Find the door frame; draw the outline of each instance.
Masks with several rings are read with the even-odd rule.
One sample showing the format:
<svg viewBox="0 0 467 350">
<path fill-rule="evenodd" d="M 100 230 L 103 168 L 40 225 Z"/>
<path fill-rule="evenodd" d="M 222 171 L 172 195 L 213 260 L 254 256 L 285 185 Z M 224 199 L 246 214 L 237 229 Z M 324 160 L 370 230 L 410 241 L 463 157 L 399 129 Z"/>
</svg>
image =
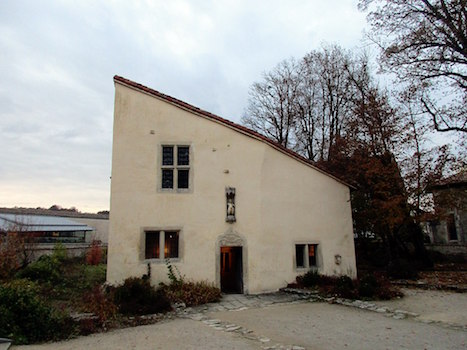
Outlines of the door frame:
<svg viewBox="0 0 467 350">
<path fill-rule="evenodd" d="M 221 268 L 220 270 L 221 262 L 221 247 L 241 247 L 242 251 L 242 276 L 243 294 L 248 294 L 249 290 L 248 281 L 248 248 L 246 240 L 242 235 L 230 228 L 224 233 L 218 236 L 216 241 L 215 254 L 215 265 L 216 281 L 216 285 L 220 290 L 221 286 Z"/>
</svg>

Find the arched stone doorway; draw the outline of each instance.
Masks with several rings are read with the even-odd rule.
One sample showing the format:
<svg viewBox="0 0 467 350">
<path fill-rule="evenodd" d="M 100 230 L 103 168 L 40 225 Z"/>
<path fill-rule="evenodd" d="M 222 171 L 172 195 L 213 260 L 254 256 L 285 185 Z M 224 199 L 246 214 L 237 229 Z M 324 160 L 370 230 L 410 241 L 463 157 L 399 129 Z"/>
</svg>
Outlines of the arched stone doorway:
<svg viewBox="0 0 467 350">
<path fill-rule="evenodd" d="M 247 246 L 244 237 L 232 229 L 230 229 L 218 237 L 216 244 L 216 284 L 224 293 L 248 293 Z"/>
</svg>

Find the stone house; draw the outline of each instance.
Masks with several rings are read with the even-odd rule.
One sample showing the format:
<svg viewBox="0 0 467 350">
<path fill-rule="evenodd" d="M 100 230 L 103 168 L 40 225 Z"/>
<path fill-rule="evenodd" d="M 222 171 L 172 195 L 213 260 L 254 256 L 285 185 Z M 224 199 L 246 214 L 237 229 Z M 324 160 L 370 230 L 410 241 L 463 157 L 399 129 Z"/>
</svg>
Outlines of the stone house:
<svg viewBox="0 0 467 350">
<path fill-rule="evenodd" d="M 456 174 L 440 181 L 434 185 L 430 187 L 429 191 L 433 194 L 433 198 L 436 211 L 439 215 L 438 219 L 428 223 L 427 231 L 430 238 L 431 243 L 436 244 L 466 245 L 467 241 L 467 171 L 464 170 Z"/>
<path fill-rule="evenodd" d="M 152 284 L 167 280 L 166 258 L 188 279 L 211 281 L 225 292 L 244 293 L 258 293 L 276 290 L 295 280 L 296 276 L 314 268 L 323 274 L 356 276 L 356 268 L 349 187 L 346 183 L 318 168 L 299 155 L 279 145 L 254 131 L 127 79 L 115 75 L 115 99 L 107 282 L 116 284 L 128 277 L 146 275 L 150 266 Z"/>
</svg>

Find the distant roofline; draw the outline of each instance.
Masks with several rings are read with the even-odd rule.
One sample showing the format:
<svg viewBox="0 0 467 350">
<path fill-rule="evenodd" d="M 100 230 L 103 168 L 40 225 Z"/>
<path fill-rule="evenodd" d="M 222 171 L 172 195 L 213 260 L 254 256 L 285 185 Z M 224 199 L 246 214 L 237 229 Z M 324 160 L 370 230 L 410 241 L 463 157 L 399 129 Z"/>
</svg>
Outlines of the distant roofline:
<svg viewBox="0 0 467 350">
<path fill-rule="evenodd" d="M 0 213 L 22 215 L 29 215 L 52 216 L 74 218 L 82 218 L 95 219 L 108 220 L 110 215 L 106 214 L 102 214 L 84 213 L 75 212 L 64 210 L 53 210 L 38 208 L 12 208 L 0 207 Z"/>
<path fill-rule="evenodd" d="M 440 190 L 450 188 L 458 188 L 467 186 L 467 170 L 465 169 L 464 169 L 459 172 L 455 174 L 445 178 L 439 180 L 435 183 L 428 187 L 428 190 Z"/>
<path fill-rule="evenodd" d="M 319 172 L 332 178 L 338 182 L 352 189 L 355 189 L 355 187 L 327 171 L 322 169 L 306 158 L 257 132 L 246 127 L 206 111 L 180 100 L 130 80 L 117 75 L 114 75 L 114 82 L 135 90 L 145 93 L 151 96 L 155 97 L 175 106 L 188 111 L 194 114 L 204 118 L 223 125 L 238 132 L 267 144 L 278 151 L 314 169 Z"/>
</svg>

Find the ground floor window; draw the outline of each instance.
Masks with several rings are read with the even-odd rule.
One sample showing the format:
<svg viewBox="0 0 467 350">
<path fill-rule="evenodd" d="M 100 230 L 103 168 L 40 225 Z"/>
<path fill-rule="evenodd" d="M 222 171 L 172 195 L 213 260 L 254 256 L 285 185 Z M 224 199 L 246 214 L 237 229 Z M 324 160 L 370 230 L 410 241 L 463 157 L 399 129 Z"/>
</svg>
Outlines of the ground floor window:
<svg viewBox="0 0 467 350">
<path fill-rule="evenodd" d="M 454 214 L 450 214 L 447 219 L 446 222 L 449 241 L 458 240 L 457 233 L 455 218 Z"/>
<path fill-rule="evenodd" d="M 179 258 L 179 231 L 165 231 L 161 230 L 159 231 L 145 231 L 145 259 L 156 259 L 175 258 Z"/>
<path fill-rule="evenodd" d="M 295 268 L 303 268 L 318 267 L 318 261 L 317 257 L 318 253 L 318 244 L 295 244 Z"/>
</svg>

